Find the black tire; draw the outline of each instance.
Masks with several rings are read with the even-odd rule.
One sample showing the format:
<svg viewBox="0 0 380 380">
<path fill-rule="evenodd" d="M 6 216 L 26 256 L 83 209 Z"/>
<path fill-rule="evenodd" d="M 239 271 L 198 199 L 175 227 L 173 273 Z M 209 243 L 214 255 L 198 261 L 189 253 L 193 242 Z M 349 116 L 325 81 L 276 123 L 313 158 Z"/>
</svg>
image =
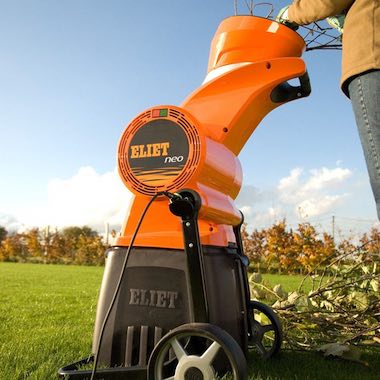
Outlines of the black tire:
<svg viewBox="0 0 380 380">
<path fill-rule="evenodd" d="M 278 317 L 271 307 L 265 304 L 255 301 L 250 301 L 249 306 L 249 322 L 251 329 L 248 341 L 249 348 L 255 348 L 263 359 L 269 359 L 278 353 L 281 347 L 283 337 L 281 324 Z M 261 313 L 269 320 L 269 323 L 262 324 L 254 318 Z"/>
<path fill-rule="evenodd" d="M 192 323 L 179 326 L 164 336 L 158 343 L 154 349 L 149 359 L 148 367 L 147 380 L 159 380 L 174 379 L 176 374 L 176 379 L 214 379 L 217 371 L 220 376 L 227 372 L 231 372 L 234 380 L 246 380 L 248 376 L 247 364 L 246 359 L 241 348 L 235 340 L 224 330 L 215 325 L 204 323 Z M 166 358 L 170 349 L 174 350 L 176 357 L 176 366 L 165 367 Z M 195 342 L 195 344 L 189 344 L 189 340 Z M 182 346 L 181 341 L 186 343 Z"/>
</svg>

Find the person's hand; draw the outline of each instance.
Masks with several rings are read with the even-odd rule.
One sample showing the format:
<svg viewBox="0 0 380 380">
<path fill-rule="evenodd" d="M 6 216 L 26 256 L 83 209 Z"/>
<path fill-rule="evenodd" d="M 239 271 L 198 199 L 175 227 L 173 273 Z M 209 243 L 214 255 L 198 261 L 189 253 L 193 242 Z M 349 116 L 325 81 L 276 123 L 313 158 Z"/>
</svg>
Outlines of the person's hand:
<svg viewBox="0 0 380 380">
<path fill-rule="evenodd" d="M 288 27 L 294 30 L 297 30 L 298 28 L 298 24 L 295 23 L 290 21 L 288 17 L 288 11 L 289 5 L 284 7 L 283 7 L 278 14 L 276 18 L 276 21 L 287 26 Z"/>
<path fill-rule="evenodd" d="M 342 14 L 331 17 L 328 17 L 326 20 L 330 26 L 331 26 L 337 30 L 338 30 L 339 33 L 343 34 L 343 30 L 345 19 L 345 15 Z"/>
<path fill-rule="evenodd" d="M 288 12 L 289 4 L 281 9 L 276 17 L 276 21 L 280 23 L 288 22 L 289 21 L 288 16 Z"/>
</svg>

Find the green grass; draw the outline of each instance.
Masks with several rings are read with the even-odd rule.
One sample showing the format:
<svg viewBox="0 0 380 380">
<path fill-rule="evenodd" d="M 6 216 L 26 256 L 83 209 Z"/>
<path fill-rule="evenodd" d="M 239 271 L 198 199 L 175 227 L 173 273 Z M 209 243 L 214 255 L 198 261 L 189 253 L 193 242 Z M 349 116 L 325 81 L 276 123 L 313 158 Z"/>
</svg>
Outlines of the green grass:
<svg viewBox="0 0 380 380">
<path fill-rule="evenodd" d="M 281 284 L 284 290 L 288 292 L 296 290 L 299 286 L 304 277 L 303 275 L 290 275 L 268 274 L 263 274 L 263 280 L 273 287 L 278 284 Z M 302 288 L 304 292 L 308 292 L 312 289 L 313 283 L 312 285 L 312 280 L 309 276 L 305 281 Z"/>
<path fill-rule="evenodd" d="M 92 337 L 98 290 L 100 286 L 103 268 L 70 266 L 0 263 L 0 380 L 37 380 L 54 379 L 59 367 L 87 356 L 91 351 Z M 362 358 L 369 362 L 369 367 L 353 363 L 334 360 L 326 360 L 316 354 L 283 351 L 279 357 L 266 362 L 261 361 L 253 352 L 249 357 L 250 379 L 268 380 L 289 379 L 380 379 L 380 353 L 368 352 Z M 272 284 L 281 283 L 287 291 L 297 288 L 301 276 L 277 276 L 266 275 L 265 279 Z"/>
<path fill-rule="evenodd" d="M 97 294 L 100 284 L 103 268 L 87 267 L 0 263 L 0 380 L 25 379 L 37 380 L 54 378 L 59 367 L 86 356 L 91 352 L 92 333 L 96 308 Z"/>
</svg>

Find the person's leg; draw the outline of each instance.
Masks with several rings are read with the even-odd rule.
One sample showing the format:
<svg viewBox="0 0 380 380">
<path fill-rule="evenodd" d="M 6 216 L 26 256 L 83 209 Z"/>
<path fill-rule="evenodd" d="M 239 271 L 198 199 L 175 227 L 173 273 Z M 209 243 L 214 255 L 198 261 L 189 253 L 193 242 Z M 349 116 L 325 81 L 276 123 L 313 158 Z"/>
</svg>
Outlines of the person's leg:
<svg viewBox="0 0 380 380">
<path fill-rule="evenodd" d="M 360 138 L 366 161 L 372 189 L 376 203 L 378 217 L 380 221 L 380 70 L 375 70 L 360 75 L 353 79 L 349 85 L 349 92 L 355 116 Z"/>
</svg>

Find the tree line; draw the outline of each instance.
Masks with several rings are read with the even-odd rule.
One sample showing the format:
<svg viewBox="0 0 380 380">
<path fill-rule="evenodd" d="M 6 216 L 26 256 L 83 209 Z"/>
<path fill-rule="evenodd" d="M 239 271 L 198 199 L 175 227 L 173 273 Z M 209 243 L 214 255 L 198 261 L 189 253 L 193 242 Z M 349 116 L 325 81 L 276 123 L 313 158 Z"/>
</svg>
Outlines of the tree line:
<svg viewBox="0 0 380 380">
<path fill-rule="evenodd" d="M 331 265 L 338 257 L 344 256 L 347 262 L 355 261 L 359 254 L 365 258 L 379 257 L 380 247 L 380 231 L 374 228 L 360 236 L 345 238 L 336 242 L 332 236 L 325 232 L 319 234 L 316 228 L 309 223 L 300 223 L 296 229 L 287 228 L 286 220 L 282 220 L 268 228 L 259 230 L 255 229 L 252 233 L 248 232 L 246 226 L 243 226 L 242 233 L 242 237 L 245 253 L 250 260 L 251 267 L 254 271 L 258 272 L 305 274 L 317 271 L 323 271 L 326 267 Z"/>
<path fill-rule="evenodd" d="M 87 226 L 81 227 L 73 226 L 51 232 L 48 228 L 44 229 L 34 228 L 21 233 L 9 233 L 4 227 L 0 227 L 0 261 L 41 263 L 54 264 L 104 265 L 104 256 L 107 247 L 98 233 Z"/>
<path fill-rule="evenodd" d="M 348 260 L 352 260 L 357 252 L 380 255 L 380 230 L 374 229 L 356 239 L 346 238 L 336 243 L 331 235 L 325 232 L 320 235 L 314 226 L 308 223 L 299 224 L 295 230 L 287 227 L 286 220 L 282 220 L 268 228 L 248 232 L 247 226 L 243 226 L 242 237 L 245 253 L 250 260 L 251 269 L 257 272 L 286 273 L 308 273 L 316 268 L 321 270 L 332 263 L 335 258 L 345 254 Z M 103 265 L 107 244 L 97 232 L 87 226 L 81 227 L 72 226 L 59 230 L 51 231 L 47 229 L 34 228 L 21 233 L 10 233 L 5 228 L 0 226 L 0 261 L 44 263 L 89 265 Z"/>
</svg>

